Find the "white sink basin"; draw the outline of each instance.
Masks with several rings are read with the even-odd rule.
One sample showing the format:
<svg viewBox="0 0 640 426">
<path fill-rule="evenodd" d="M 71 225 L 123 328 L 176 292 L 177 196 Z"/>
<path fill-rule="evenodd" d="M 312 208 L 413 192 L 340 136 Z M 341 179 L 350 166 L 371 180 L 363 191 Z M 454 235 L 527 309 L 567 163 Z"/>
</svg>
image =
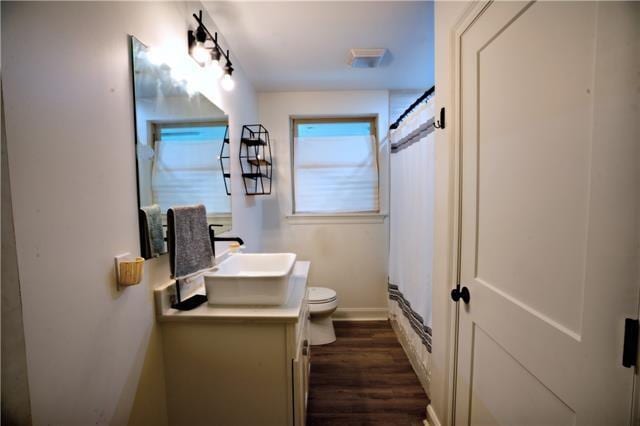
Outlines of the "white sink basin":
<svg viewBox="0 0 640 426">
<path fill-rule="evenodd" d="M 296 258 L 296 254 L 290 253 L 244 254 L 231 254 L 231 255 L 212 270 L 204 275 L 205 285 L 209 304 L 218 305 L 278 305 L 286 303 L 289 295 L 289 284 L 290 278 Z"/>
</svg>

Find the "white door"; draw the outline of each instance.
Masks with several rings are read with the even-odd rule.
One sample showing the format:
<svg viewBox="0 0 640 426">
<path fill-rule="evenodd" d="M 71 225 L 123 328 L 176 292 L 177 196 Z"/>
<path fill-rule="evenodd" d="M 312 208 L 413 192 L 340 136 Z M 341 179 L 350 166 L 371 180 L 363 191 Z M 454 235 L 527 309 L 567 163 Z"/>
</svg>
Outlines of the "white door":
<svg viewBox="0 0 640 426">
<path fill-rule="evenodd" d="M 640 209 L 640 4 L 580 2 L 489 3 L 455 35 L 459 43 L 459 140 L 461 147 L 460 283 L 470 290 L 470 303 L 460 302 L 459 339 L 455 407 L 455 425 L 628 425 L 632 407 L 633 369 L 621 366 L 625 318 L 638 316 Z"/>
</svg>

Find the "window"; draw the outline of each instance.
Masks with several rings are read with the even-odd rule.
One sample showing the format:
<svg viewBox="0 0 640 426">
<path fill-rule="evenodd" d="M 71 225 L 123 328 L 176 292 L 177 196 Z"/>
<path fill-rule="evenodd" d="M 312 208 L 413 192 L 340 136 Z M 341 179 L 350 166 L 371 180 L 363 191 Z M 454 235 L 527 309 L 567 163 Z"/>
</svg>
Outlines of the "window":
<svg viewBox="0 0 640 426">
<path fill-rule="evenodd" d="M 323 118 L 321 119 L 294 119 L 292 123 L 293 127 L 293 137 L 294 213 L 305 214 L 366 213 L 379 213 L 378 165 L 375 118 Z"/>
<path fill-rule="evenodd" d="M 151 186 L 153 202 L 159 204 L 163 213 L 172 206 L 183 205 L 204 204 L 209 216 L 230 214 L 231 210 L 230 198 L 226 193 L 219 156 L 227 127 L 226 123 L 163 123 L 154 125 L 155 145 L 155 155 L 153 163 Z"/>
</svg>

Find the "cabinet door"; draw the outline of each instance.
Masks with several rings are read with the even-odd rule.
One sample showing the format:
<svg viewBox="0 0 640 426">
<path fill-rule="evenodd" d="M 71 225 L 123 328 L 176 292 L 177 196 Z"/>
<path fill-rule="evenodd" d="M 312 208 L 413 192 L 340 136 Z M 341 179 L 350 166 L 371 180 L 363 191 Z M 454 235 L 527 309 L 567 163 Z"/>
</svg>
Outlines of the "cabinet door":
<svg viewBox="0 0 640 426">
<path fill-rule="evenodd" d="M 310 333 L 309 315 L 308 312 L 304 319 L 303 338 L 302 358 L 304 381 L 304 412 L 306 416 L 306 413 L 308 400 L 309 390 L 309 386 L 310 368 L 311 364 L 310 360 L 311 356 Z"/>
<path fill-rule="evenodd" d="M 310 351 L 311 349 L 309 335 L 309 324 L 308 313 L 305 313 L 301 318 L 302 323 L 296 353 L 296 358 L 292 361 L 293 377 L 293 393 L 294 399 L 293 403 L 294 411 L 294 424 L 297 426 L 304 426 L 306 422 L 306 413 L 308 397 L 310 364 Z"/>
<path fill-rule="evenodd" d="M 305 378 L 305 357 L 302 353 L 302 345 L 300 345 L 296 359 L 292 360 L 293 378 L 293 395 L 294 425 L 299 426 L 304 426 L 306 421 L 305 392 L 306 379 Z"/>
</svg>

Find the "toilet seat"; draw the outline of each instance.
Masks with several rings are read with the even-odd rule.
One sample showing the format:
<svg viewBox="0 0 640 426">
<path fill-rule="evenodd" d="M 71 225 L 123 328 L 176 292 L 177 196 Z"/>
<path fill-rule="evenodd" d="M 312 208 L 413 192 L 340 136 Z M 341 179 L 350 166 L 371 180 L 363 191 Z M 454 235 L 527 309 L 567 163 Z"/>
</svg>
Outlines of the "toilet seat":
<svg viewBox="0 0 640 426">
<path fill-rule="evenodd" d="M 337 308 L 338 304 L 337 299 L 332 301 L 320 303 L 309 303 L 309 311 L 312 316 L 317 315 L 329 314 L 334 312 Z"/>
<path fill-rule="evenodd" d="M 308 287 L 308 304 L 328 304 L 337 300 L 337 295 L 335 291 L 331 289 L 322 287 Z"/>
</svg>

